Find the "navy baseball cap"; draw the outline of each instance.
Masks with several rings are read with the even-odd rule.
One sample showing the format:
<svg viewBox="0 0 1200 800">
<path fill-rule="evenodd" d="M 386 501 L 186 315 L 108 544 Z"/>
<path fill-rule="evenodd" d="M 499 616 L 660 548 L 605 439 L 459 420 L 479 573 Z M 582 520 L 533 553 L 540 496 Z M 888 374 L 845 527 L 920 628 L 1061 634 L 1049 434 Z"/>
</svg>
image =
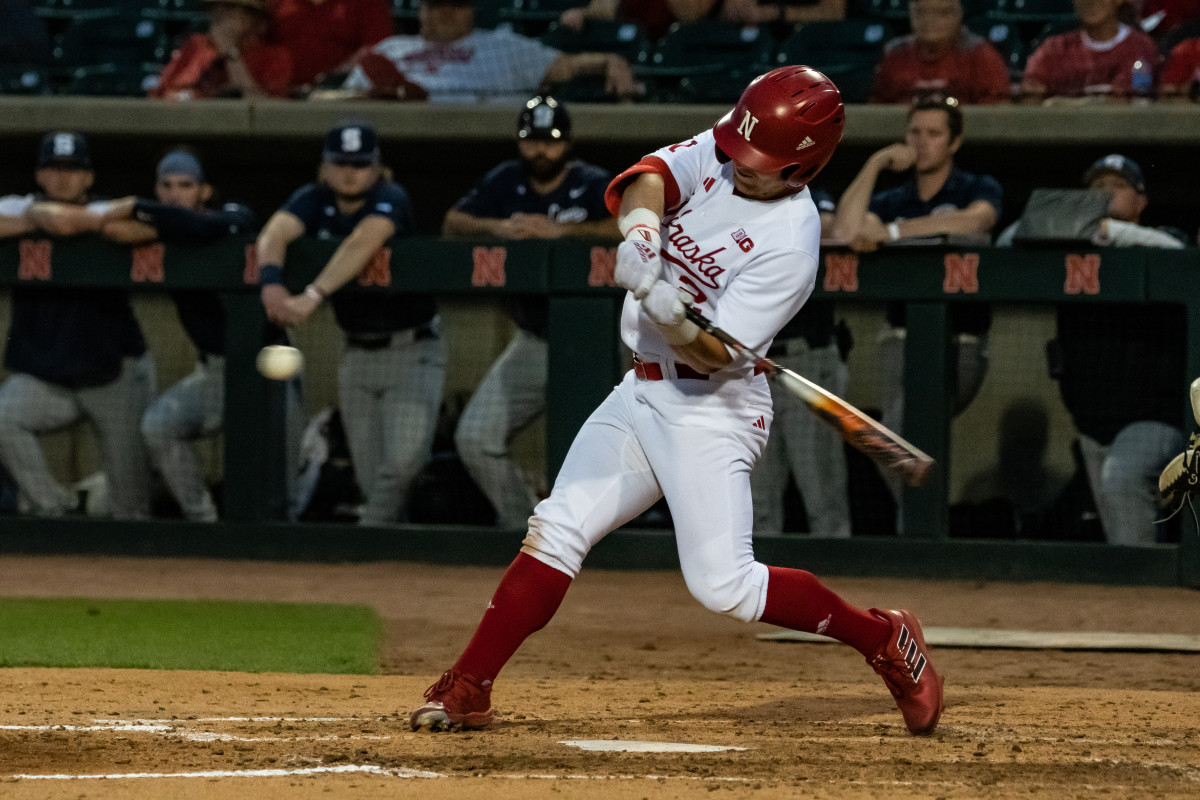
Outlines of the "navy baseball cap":
<svg viewBox="0 0 1200 800">
<path fill-rule="evenodd" d="M 523 139 L 558 141 L 569 140 L 571 133 L 571 121 L 565 107 L 552 97 L 538 95 L 527 101 L 518 119 L 518 138 Z"/>
<path fill-rule="evenodd" d="M 54 131 L 43 136 L 39 146 L 37 162 L 37 169 L 54 167 L 68 169 L 88 170 L 92 168 L 92 163 L 89 144 L 80 133 L 68 131 Z"/>
<path fill-rule="evenodd" d="M 369 166 L 378 162 L 380 155 L 377 134 L 371 126 L 363 123 L 350 123 L 333 128 L 326 135 L 324 141 L 323 157 L 325 161 L 339 165 Z"/>
<path fill-rule="evenodd" d="M 1138 194 L 1145 194 L 1146 190 L 1144 175 L 1139 165 L 1131 159 L 1119 154 L 1110 154 L 1096 161 L 1083 176 L 1083 184 L 1088 185 L 1099 176 L 1108 173 L 1117 175 L 1124 179 Z"/>
</svg>

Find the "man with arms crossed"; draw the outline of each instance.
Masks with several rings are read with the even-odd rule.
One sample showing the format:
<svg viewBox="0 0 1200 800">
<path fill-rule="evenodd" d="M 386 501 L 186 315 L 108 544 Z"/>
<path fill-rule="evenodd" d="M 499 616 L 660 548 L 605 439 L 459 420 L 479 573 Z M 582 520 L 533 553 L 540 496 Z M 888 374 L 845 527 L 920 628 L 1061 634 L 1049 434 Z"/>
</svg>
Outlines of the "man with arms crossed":
<svg viewBox="0 0 1200 800">
<path fill-rule="evenodd" d="M 496 675 L 525 639 L 550 621 L 592 545 L 666 496 L 672 514 L 682 569 L 688 589 L 706 608 L 746 622 L 759 620 L 796 630 L 820 632 L 856 647 L 889 686 L 912 733 L 925 736 L 935 728 L 942 708 L 942 682 L 929 663 L 919 625 L 911 612 L 854 609 L 807 571 L 770 567 L 754 560 L 749 472 L 765 445 L 773 412 L 766 377 L 684 316 L 687 302 L 762 353 L 815 286 L 820 225 L 807 185 L 829 159 L 843 136 L 844 110 L 839 92 L 824 75 L 805 66 L 781 67 L 752 81 L 735 107 L 711 129 L 644 158 L 610 183 L 607 200 L 626 238 L 618 247 L 616 282 L 627 290 L 622 315 L 622 338 L 635 354 L 634 368 L 584 424 L 571 447 L 550 497 L 537 506 L 522 548 L 504 576 L 474 636 L 454 666 L 426 691 L 427 702 L 410 717 L 413 729 L 486 728 L 494 718 L 489 696 Z"/>
</svg>

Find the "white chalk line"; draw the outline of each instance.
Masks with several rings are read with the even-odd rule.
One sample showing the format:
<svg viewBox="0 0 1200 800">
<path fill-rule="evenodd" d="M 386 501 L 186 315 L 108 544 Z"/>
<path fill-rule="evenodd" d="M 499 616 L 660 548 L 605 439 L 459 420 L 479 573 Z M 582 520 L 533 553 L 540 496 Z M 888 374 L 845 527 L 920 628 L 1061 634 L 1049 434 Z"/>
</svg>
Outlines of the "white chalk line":
<svg viewBox="0 0 1200 800">
<path fill-rule="evenodd" d="M 18 774 L 10 777 L 19 780 L 92 780 L 188 778 L 235 778 L 288 777 L 325 774 L 364 773 L 400 778 L 441 778 L 446 776 L 440 773 L 402 768 L 385 768 L 372 765 L 342 765 L 331 767 L 319 767 L 288 769 L 238 770 L 218 770 L 172 773 L 122 773 L 100 774 Z"/>
</svg>

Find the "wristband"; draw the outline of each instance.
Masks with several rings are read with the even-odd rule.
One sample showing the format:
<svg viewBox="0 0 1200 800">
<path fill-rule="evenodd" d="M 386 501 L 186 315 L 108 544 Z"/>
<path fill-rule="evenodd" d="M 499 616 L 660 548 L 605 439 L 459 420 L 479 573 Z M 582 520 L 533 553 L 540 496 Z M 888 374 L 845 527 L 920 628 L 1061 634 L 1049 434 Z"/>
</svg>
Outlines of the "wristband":
<svg viewBox="0 0 1200 800">
<path fill-rule="evenodd" d="M 320 303 L 327 299 L 328 297 L 327 293 L 314 284 L 309 283 L 304 290 L 304 294 L 308 297 Z"/>
<path fill-rule="evenodd" d="M 633 238 L 648 242 L 657 248 L 661 246 L 661 236 L 660 232 L 661 220 L 654 212 L 647 208 L 639 207 L 632 210 L 618 220 L 618 227 L 623 237 L 627 240 Z"/>
<path fill-rule="evenodd" d="M 895 241 L 901 238 L 899 226 L 898 222 L 892 222 L 887 224 L 887 230 L 890 240 L 891 241 Z"/>
<path fill-rule="evenodd" d="M 259 266 L 259 281 L 260 285 L 271 285 L 283 283 L 283 266 L 276 264 L 264 264 Z"/>
</svg>

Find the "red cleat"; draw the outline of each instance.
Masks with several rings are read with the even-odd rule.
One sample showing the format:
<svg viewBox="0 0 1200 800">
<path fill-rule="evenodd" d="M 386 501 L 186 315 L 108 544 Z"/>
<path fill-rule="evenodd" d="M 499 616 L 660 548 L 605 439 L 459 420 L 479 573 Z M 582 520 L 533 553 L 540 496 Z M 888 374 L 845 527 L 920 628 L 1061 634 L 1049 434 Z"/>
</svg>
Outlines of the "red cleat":
<svg viewBox="0 0 1200 800">
<path fill-rule="evenodd" d="M 426 727 L 433 731 L 468 730 L 478 730 L 488 728 L 495 717 L 490 703 L 491 681 L 480 682 L 472 676 L 449 669 L 423 694 L 428 702 L 411 714 L 410 726 L 415 731 Z"/>
<path fill-rule="evenodd" d="M 879 651 L 867 658 L 867 662 L 883 679 L 894 697 L 909 730 L 914 735 L 922 736 L 931 734 L 937 725 L 943 708 L 943 680 L 934 669 L 928 658 L 928 653 L 919 622 L 911 612 L 902 610 L 881 610 L 872 608 L 869 612 L 891 623 L 892 632 Z"/>
</svg>

